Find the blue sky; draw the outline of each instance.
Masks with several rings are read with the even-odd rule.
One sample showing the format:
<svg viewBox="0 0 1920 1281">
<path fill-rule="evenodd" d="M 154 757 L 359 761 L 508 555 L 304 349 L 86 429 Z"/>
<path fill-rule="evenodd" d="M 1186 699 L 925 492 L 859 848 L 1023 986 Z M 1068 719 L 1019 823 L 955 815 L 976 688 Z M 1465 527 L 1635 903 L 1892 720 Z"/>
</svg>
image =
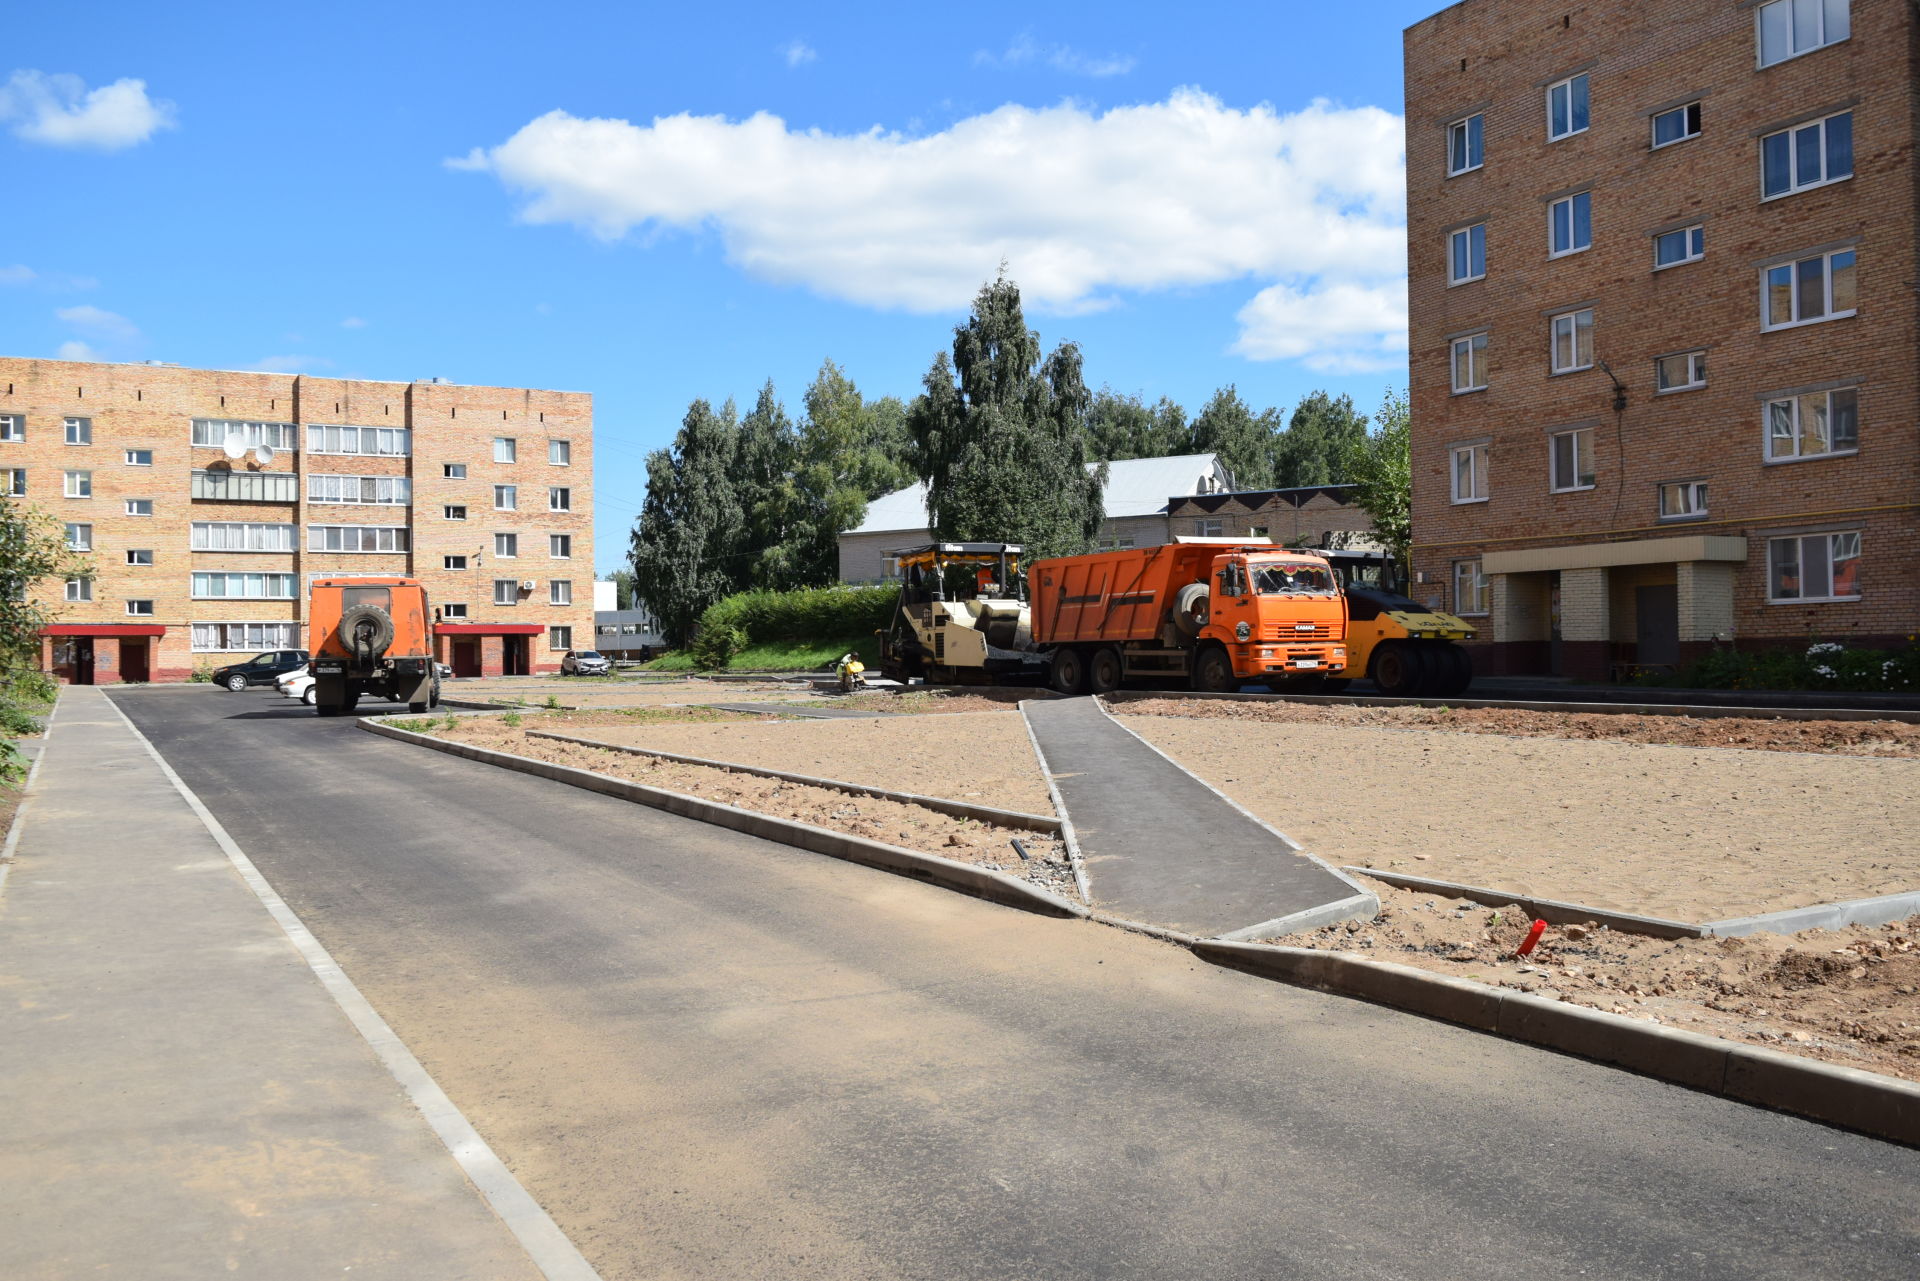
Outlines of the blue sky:
<svg viewBox="0 0 1920 1281">
<path fill-rule="evenodd" d="M 0 353 L 130 360 L 588 390 L 597 396 L 597 565 L 617 567 L 642 496 L 644 452 L 667 443 L 691 397 L 748 399 L 769 376 L 793 408 L 821 360 L 832 358 L 868 393 L 910 396 L 978 285 L 1005 256 L 1045 343 L 1081 342 L 1090 383 L 1198 404 L 1229 381 L 1253 404 L 1289 406 L 1316 386 L 1349 393 L 1365 409 L 1405 378 L 1399 182 L 1400 30 L 1440 4 L 1370 0 L 1358 5 L 841 6 L 823 17 L 786 5 L 38 5 L 9 23 L 0 92 Z"/>
</svg>

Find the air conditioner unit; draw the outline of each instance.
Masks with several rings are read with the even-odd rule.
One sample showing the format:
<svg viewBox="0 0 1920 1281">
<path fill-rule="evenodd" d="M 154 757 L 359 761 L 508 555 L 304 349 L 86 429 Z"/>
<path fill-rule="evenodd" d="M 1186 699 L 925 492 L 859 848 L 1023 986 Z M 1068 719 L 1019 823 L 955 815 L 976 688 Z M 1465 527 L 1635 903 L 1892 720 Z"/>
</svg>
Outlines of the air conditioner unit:
<svg viewBox="0 0 1920 1281">
<path fill-rule="evenodd" d="M 534 591 L 537 585 L 536 580 L 522 580 L 519 585 L 521 591 L 528 592 Z"/>
</svg>

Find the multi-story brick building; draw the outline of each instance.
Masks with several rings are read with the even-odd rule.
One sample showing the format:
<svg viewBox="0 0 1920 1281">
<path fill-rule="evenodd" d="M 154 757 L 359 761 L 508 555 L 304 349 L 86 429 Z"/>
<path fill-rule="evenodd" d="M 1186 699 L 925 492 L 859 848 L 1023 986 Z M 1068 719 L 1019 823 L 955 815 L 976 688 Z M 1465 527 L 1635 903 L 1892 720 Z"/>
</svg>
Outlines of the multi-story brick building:
<svg viewBox="0 0 1920 1281">
<path fill-rule="evenodd" d="M 395 383 L 145 365 L 0 358 L 0 486 L 64 524 L 70 546 L 91 558 L 92 576 L 40 585 L 60 615 L 43 640 L 43 664 L 69 682 L 173 681 L 261 650 L 308 647 L 304 624 L 308 584 L 317 577 L 404 574 L 422 579 L 437 613 L 437 654 L 461 675 L 553 671 L 566 648 L 592 646 L 592 405 L 588 394 L 454 385 L 437 380 Z"/>
<path fill-rule="evenodd" d="M 1481 670 L 1602 677 L 1626 663 L 1681 663 L 1718 641 L 1750 647 L 1816 640 L 1899 644 L 1920 625 L 1920 210 L 1915 148 L 1920 88 L 1920 7 L 1908 0 L 1565 0 L 1463 0 L 1405 32 L 1416 595 L 1482 623 Z"/>
</svg>

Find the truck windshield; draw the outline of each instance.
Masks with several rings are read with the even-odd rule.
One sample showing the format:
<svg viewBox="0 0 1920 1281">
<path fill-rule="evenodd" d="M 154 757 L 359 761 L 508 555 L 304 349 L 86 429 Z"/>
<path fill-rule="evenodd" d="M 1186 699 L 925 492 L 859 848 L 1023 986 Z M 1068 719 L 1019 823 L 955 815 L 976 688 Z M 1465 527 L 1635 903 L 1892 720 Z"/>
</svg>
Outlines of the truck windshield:
<svg viewBox="0 0 1920 1281">
<path fill-rule="evenodd" d="M 1326 567 L 1304 564 L 1269 564 L 1249 566 L 1255 592 L 1262 595 L 1297 594 L 1330 594 L 1334 590 L 1330 575 Z"/>
</svg>

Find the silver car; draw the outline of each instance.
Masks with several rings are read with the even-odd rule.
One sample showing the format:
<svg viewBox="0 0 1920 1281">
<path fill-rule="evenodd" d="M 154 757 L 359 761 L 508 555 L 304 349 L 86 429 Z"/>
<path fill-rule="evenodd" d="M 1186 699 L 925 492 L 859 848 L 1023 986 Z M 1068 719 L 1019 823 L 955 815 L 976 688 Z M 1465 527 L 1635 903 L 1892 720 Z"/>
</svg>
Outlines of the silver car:
<svg viewBox="0 0 1920 1281">
<path fill-rule="evenodd" d="M 565 653 L 561 661 L 560 667 L 562 675 L 599 676 L 611 676 L 612 664 L 605 656 L 596 651 L 569 651 Z"/>
</svg>

